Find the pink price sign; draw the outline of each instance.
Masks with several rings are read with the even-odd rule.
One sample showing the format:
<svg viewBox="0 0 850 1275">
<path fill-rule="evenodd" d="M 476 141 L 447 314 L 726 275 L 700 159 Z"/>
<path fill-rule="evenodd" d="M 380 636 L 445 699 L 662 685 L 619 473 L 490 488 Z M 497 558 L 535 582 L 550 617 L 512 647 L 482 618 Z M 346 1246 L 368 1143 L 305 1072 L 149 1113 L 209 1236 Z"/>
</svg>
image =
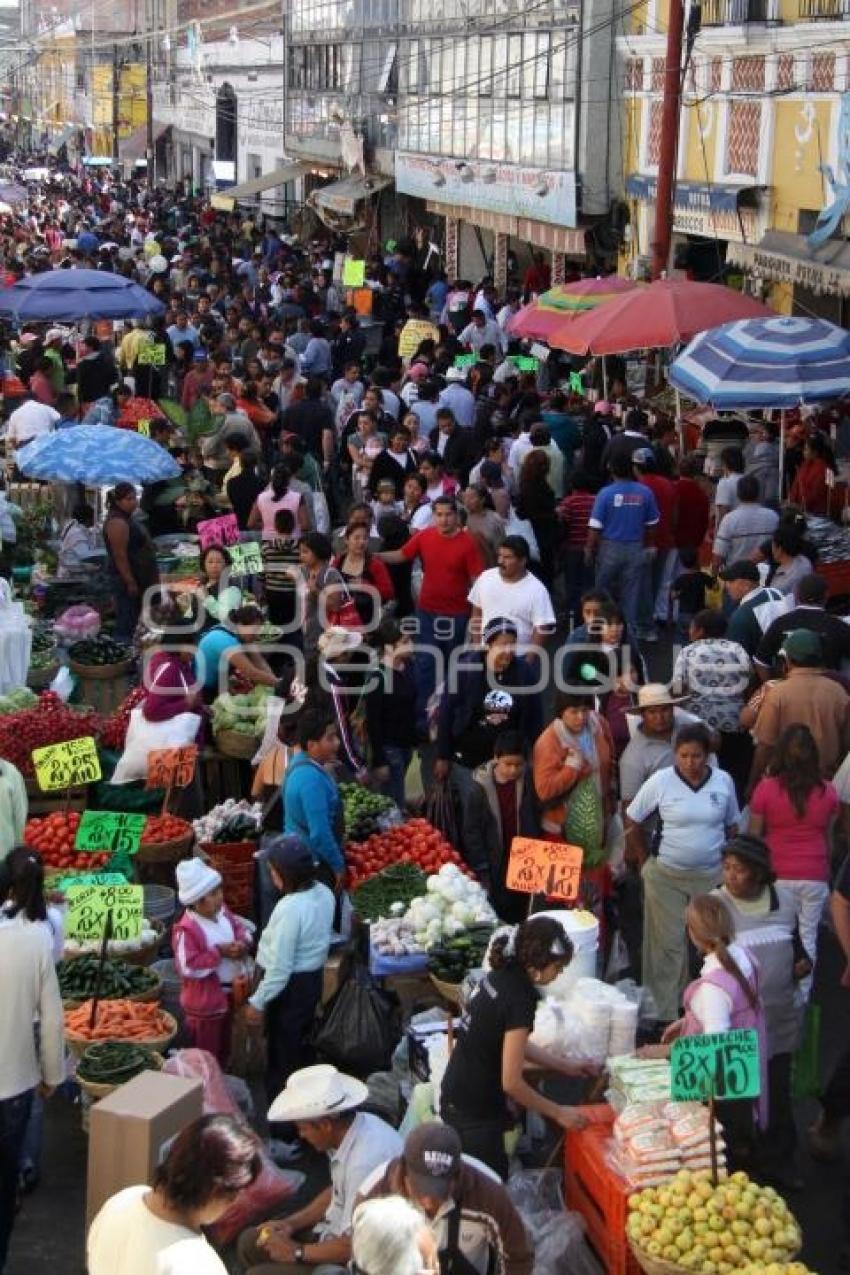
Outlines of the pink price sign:
<svg viewBox="0 0 850 1275">
<path fill-rule="evenodd" d="M 199 522 L 197 526 L 201 549 L 203 550 L 212 545 L 221 545 L 228 546 L 239 542 L 239 531 L 236 517 L 233 513 L 212 519 Z"/>
</svg>

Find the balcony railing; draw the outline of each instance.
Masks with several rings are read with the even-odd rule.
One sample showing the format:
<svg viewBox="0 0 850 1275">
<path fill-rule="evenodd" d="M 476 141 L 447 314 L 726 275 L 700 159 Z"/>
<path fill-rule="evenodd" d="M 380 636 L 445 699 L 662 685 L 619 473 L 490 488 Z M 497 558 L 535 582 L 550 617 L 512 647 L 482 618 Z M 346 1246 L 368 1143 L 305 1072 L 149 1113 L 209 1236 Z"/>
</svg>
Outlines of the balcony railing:
<svg viewBox="0 0 850 1275">
<path fill-rule="evenodd" d="M 846 21 L 850 16 L 850 0 L 799 0 L 798 7 L 799 21 Z"/>
<path fill-rule="evenodd" d="M 765 23 L 775 20 L 776 5 L 774 0 L 703 0 L 701 11 L 701 24 L 704 28 L 731 25 L 741 25 L 749 23 Z M 847 3 L 849 0 L 800 0 L 800 3 Z"/>
</svg>

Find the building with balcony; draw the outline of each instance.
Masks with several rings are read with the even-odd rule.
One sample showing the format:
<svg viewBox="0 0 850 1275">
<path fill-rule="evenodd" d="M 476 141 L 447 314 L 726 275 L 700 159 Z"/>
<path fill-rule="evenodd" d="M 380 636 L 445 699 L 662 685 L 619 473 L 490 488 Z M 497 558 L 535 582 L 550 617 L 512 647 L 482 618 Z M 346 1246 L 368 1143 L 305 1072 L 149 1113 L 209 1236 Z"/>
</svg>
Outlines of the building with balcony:
<svg viewBox="0 0 850 1275">
<path fill-rule="evenodd" d="M 845 299 L 850 293 L 850 248 L 845 239 L 845 215 L 850 175 L 850 3 L 846 0 L 702 0 L 701 25 L 686 66 L 677 155 L 672 264 L 705 279 L 743 277 L 743 284 L 783 312 L 821 315 L 842 323 L 848 317 Z M 624 156 L 630 223 L 626 266 L 637 275 L 645 271 L 651 252 L 660 143 L 668 0 L 649 0 L 633 14 L 631 31 L 618 37 L 619 72 L 624 104 Z M 809 239 L 819 223 L 824 233 Z"/>
</svg>

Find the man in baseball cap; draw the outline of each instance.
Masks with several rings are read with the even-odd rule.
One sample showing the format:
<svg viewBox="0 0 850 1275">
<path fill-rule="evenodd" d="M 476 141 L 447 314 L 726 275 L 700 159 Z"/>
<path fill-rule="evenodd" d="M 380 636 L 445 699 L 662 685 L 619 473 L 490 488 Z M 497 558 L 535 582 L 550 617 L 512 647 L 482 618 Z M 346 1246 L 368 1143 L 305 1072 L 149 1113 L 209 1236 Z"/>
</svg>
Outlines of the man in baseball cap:
<svg viewBox="0 0 850 1275">
<path fill-rule="evenodd" d="M 483 1163 L 462 1154 L 460 1138 L 453 1127 L 434 1121 L 418 1125 L 406 1138 L 403 1154 L 376 1169 L 360 1186 L 359 1200 L 398 1194 L 421 1208 L 428 1218 L 439 1251 L 441 1268 L 484 1272 L 493 1269 L 507 1270 L 513 1275 L 531 1275 L 534 1254 L 522 1222 L 502 1182 Z"/>
<path fill-rule="evenodd" d="M 755 562 L 747 559 L 731 562 L 718 573 L 729 597 L 736 605 L 731 615 L 725 636 L 729 641 L 738 642 L 752 658 L 761 640 L 764 628 L 772 617 L 769 608 L 761 612 L 764 603 L 781 601 L 784 595 L 777 589 L 762 585 L 759 569 Z"/>
</svg>

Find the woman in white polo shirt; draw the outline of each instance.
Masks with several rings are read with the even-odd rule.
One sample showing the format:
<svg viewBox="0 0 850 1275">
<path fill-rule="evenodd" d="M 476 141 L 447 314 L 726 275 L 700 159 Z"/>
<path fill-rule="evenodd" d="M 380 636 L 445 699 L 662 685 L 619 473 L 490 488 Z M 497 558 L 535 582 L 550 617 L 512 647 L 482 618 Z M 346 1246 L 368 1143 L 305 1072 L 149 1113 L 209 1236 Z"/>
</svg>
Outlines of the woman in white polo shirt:
<svg viewBox="0 0 850 1275">
<path fill-rule="evenodd" d="M 653 991 L 660 1022 L 668 1023 L 678 1018 L 682 994 L 688 978 L 685 910 L 693 897 L 710 892 L 721 880 L 721 849 L 727 839 L 736 834 L 740 815 L 733 781 L 726 772 L 708 765 L 711 748 L 709 733 L 702 724 L 685 725 L 676 736 L 673 767 L 662 768 L 645 781 L 626 810 L 626 833 L 630 861 L 641 863 L 644 892 L 643 983 Z M 661 824 L 656 857 L 649 853 L 642 826 L 649 817 L 657 814 Z"/>
</svg>

